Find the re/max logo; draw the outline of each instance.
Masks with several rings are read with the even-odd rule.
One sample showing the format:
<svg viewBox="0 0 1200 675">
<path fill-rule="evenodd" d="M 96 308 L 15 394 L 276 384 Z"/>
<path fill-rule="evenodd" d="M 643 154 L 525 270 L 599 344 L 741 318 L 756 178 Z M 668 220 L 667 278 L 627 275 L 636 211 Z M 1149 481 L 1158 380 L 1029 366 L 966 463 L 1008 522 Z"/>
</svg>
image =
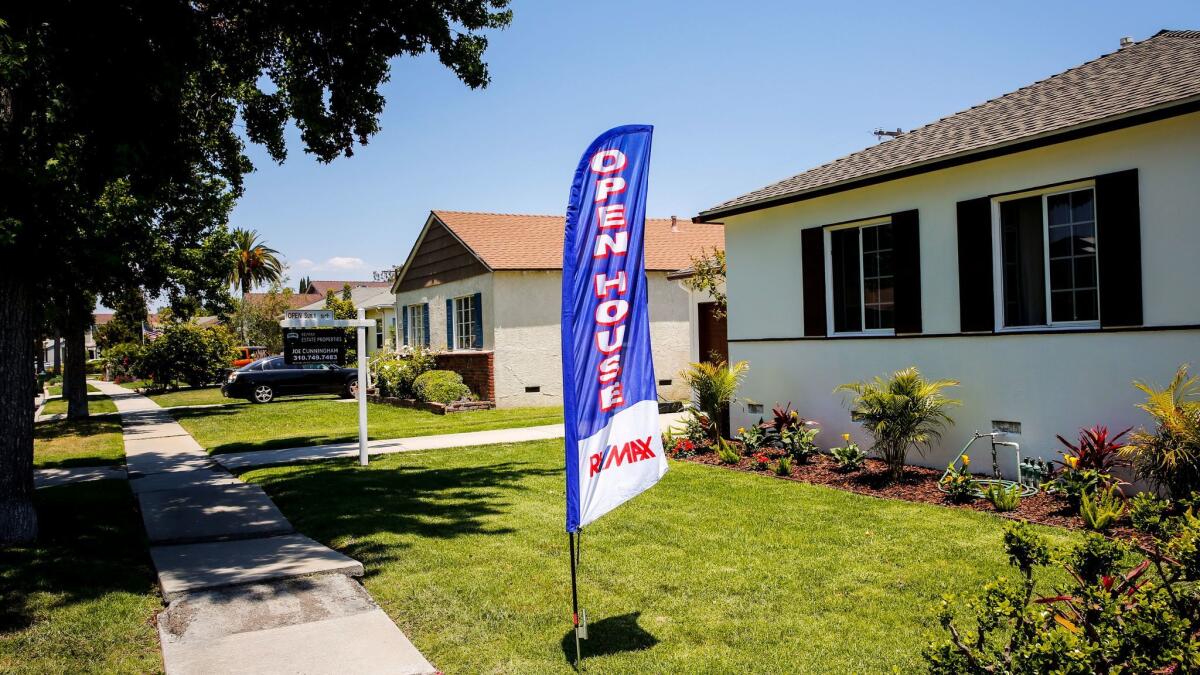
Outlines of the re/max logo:
<svg viewBox="0 0 1200 675">
<path fill-rule="evenodd" d="M 590 469 L 589 478 L 614 466 L 619 467 L 623 464 L 629 464 L 656 457 L 651 447 L 652 436 L 644 439 L 635 439 L 625 443 L 619 448 L 615 445 L 611 445 L 602 453 L 593 454 L 589 458 Z"/>
</svg>

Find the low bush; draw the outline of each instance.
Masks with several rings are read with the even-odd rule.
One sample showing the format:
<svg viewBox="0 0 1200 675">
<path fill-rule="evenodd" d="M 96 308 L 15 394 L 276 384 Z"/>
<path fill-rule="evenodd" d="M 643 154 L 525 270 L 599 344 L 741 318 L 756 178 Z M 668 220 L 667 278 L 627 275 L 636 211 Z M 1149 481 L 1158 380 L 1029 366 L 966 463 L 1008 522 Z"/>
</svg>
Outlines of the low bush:
<svg viewBox="0 0 1200 675">
<path fill-rule="evenodd" d="M 848 433 L 841 435 L 846 446 L 830 448 L 830 453 L 839 469 L 846 471 L 855 471 L 861 469 L 865 464 L 867 457 L 866 453 L 855 443 L 851 439 L 851 435 Z"/>
<path fill-rule="evenodd" d="M 1155 512 L 1149 517 L 1135 512 L 1132 519 L 1135 523 L 1156 522 L 1155 531 L 1143 530 L 1154 543 L 1139 547 L 1143 560 L 1137 561 L 1126 547 L 1093 533 L 1068 553 L 1055 556 L 1070 574 L 1064 584 L 1039 593 L 1034 571 L 1053 560 L 1046 542 L 1026 524 L 1010 525 L 1003 541 L 1011 563 L 1020 573 L 1015 583 L 1003 578 L 987 584 L 978 598 L 964 602 L 953 596 L 944 597 L 938 619 L 947 636 L 930 644 L 924 652 L 931 673 L 1173 673 L 1196 672 L 1200 665 L 1200 615 L 1196 584 L 1200 579 L 1200 520 L 1190 511 L 1170 518 L 1149 499 L 1135 502 L 1135 510 L 1145 504 Z M 962 625 L 955 614 L 964 610 L 969 615 Z"/>
<path fill-rule="evenodd" d="M 103 358 L 94 359 L 88 360 L 85 365 L 85 373 L 91 375 L 103 374 L 106 362 Z"/>
<path fill-rule="evenodd" d="M 738 437 L 743 443 L 747 452 L 756 451 L 763 447 L 764 444 L 765 432 L 761 418 L 758 423 L 749 427 L 740 427 L 738 430 Z"/>
<path fill-rule="evenodd" d="M 472 393 L 468 386 L 464 384 L 462 376 L 456 372 L 445 370 L 429 370 L 416 377 L 413 384 L 413 391 L 417 398 L 423 401 L 447 404 L 472 398 Z"/>
<path fill-rule="evenodd" d="M 142 370 L 142 359 L 145 351 L 143 346 L 137 343 L 120 343 L 109 348 L 104 354 L 105 365 L 111 377 L 115 380 L 121 380 L 136 379 Z"/>
<path fill-rule="evenodd" d="M 204 326 L 181 322 L 167 325 L 163 335 L 147 344 L 142 357 L 139 375 L 151 381 L 151 388 L 158 390 L 168 390 L 177 388 L 181 382 L 194 387 L 220 382 L 226 374 L 234 357 L 235 338 L 228 329 L 220 325 Z"/>
<path fill-rule="evenodd" d="M 951 500 L 956 503 L 963 503 L 975 500 L 979 485 L 969 471 L 970 459 L 968 455 L 961 455 L 962 465 L 961 469 L 955 467 L 955 462 L 949 463 L 946 473 L 940 481 L 940 485 Z"/>
<path fill-rule="evenodd" d="M 767 469 L 770 463 L 770 456 L 763 452 L 759 451 L 752 454 L 751 459 L 753 463 L 753 467 L 758 470 L 763 470 Z"/>
<path fill-rule="evenodd" d="M 435 358 L 433 353 L 427 350 L 417 348 L 408 353 L 388 352 L 380 352 L 371 358 L 369 366 L 372 377 L 381 396 L 403 398 L 415 398 L 414 383 L 419 376 L 435 368 Z"/>
<path fill-rule="evenodd" d="M 1124 515 L 1125 508 L 1124 497 L 1116 484 L 1097 490 L 1095 494 L 1089 493 L 1084 493 L 1080 502 L 1079 513 L 1085 525 L 1091 530 L 1100 531 L 1105 531 Z"/>
<path fill-rule="evenodd" d="M 790 456 L 784 456 L 778 460 L 775 466 L 775 474 L 781 476 L 789 476 L 791 472 L 792 460 Z"/>
<path fill-rule="evenodd" d="M 999 483 L 991 483 L 985 492 L 986 497 L 998 512 L 1010 512 L 1015 510 L 1019 507 L 1021 500 L 1021 486 L 1017 485 L 1013 485 L 1006 487 Z"/>
<path fill-rule="evenodd" d="M 740 461 L 740 456 L 736 449 L 727 441 L 723 439 L 719 439 L 716 444 L 718 459 L 725 464 L 736 464 Z"/>
</svg>

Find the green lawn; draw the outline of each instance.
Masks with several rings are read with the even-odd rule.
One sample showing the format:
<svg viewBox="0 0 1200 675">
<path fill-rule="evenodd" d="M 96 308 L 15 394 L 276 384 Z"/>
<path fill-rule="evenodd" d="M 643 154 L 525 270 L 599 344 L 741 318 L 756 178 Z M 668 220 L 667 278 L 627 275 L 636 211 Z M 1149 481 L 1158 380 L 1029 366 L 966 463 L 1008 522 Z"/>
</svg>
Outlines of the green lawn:
<svg viewBox="0 0 1200 675">
<path fill-rule="evenodd" d="M 110 413 L 116 412 L 117 408 L 108 396 L 101 394 L 89 396 L 89 414 Z M 66 399 L 51 399 L 46 404 L 43 410 L 43 414 L 47 414 L 66 413 L 68 406 Z"/>
<path fill-rule="evenodd" d="M 142 528 L 128 486 L 122 481 L 101 481 L 36 490 L 40 535 L 35 545 L 0 548 L 0 673 L 143 673 L 163 671 L 153 616 L 161 607 L 142 534 Z"/>
<path fill-rule="evenodd" d="M 581 601 L 591 619 L 588 672 L 716 673 L 855 672 L 921 671 L 921 649 L 937 631 L 935 608 L 943 592 L 971 593 L 988 581 L 1011 572 L 1001 545 L 1004 520 L 982 513 L 871 497 L 696 464 L 674 462 L 662 483 L 588 527 L 582 548 Z M 252 470 L 241 478 L 263 485 L 297 529 L 364 562 L 366 588 L 438 669 L 454 673 L 569 673 L 569 576 L 563 520 L 562 441 L 388 455 L 362 469 L 346 461 Z M 1059 544 L 1075 537 L 1065 531 L 1044 529 Z"/>
<path fill-rule="evenodd" d="M 78 420 L 61 420 L 36 423 L 34 429 L 34 468 L 44 468 L 78 466 L 93 466 L 119 464 L 124 463 L 124 447 L 120 421 L 115 417 Z"/>
<path fill-rule="evenodd" d="M 151 393 L 141 392 L 164 408 L 184 406 L 220 404 L 236 404 L 247 403 L 242 399 L 233 399 L 225 398 L 221 393 L 219 385 L 210 387 L 184 388 L 175 391 L 159 393 Z M 146 389 L 151 383 L 142 380 L 122 384 L 120 385 L 129 389 Z"/>
<path fill-rule="evenodd" d="M 60 396 L 62 393 L 62 384 L 54 384 L 47 387 L 49 397 L 50 396 Z M 86 390 L 90 393 L 100 393 L 100 390 L 93 385 L 89 383 Z"/>
<path fill-rule="evenodd" d="M 200 444 L 214 454 L 240 451 L 302 446 L 351 441 L 357 438 L 357 406 L 352 402 L 343 402 L 331 397 L 286 398 L 264 405 L 253 404 L 213 408 L 173 410 L 172 414 Z M 425 411 L 368 403 L 369 438 L 383 439 L 562 423 L 562 407 L 520 408 L 467 412 L 439 415 Z"/>
</svg>

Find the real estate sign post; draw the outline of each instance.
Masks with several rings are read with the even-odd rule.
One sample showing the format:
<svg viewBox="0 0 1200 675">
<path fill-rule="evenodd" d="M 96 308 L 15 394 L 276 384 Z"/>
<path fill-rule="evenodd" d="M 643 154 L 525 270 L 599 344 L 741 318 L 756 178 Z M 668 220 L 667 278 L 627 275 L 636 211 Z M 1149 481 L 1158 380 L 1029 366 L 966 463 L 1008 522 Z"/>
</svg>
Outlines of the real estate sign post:
<svg viewBox="0 0 1200 675">
<path fill-rule="evenodd" d="M 566 521 L 571 559 L 573 620 L 576 645 L 576 665 L 580 665 L 579 638 L 586 638 L 586 614 L 581 622 L 577 591 L 578 537 L 583 527 L 656 483 L 667 471 L 658 418 L 657 390 L 652 363 L 643 244 L 652 127 L 645 124 L 616 127 L 599 136 L 585 152 L 574 175 L 565 223 L 561 324 L 565 418 Z"/>
</svg>

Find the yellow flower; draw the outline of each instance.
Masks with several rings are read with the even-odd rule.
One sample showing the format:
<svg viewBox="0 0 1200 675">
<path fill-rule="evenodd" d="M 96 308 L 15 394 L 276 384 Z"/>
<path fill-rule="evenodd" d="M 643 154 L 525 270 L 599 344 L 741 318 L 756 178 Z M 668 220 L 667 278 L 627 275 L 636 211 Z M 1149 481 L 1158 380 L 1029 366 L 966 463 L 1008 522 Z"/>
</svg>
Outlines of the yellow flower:
<svg viewBox="0 0 1200 675">
<path fill-rule="evenodd" d="M 843 432 L 842 437 L 844 441 L 849 442 L 852 435 L 848 433 L 844 433 Z"/>
<path fill-rule="evenodd" d="M 1075 456 L 1068 455 L 1065 458 L 1066 463 L 1073 469 L 1077 468 L 1078 463 L 1079 459 Z"/>
<path fill-rule="evenodd" d="M 963 454 L 961 457 L 964 468 L 969 467 L 970 463 L 970 459 L 969 455 Z"/>
<path fill-rule="evenodd" d="M 745 429 L 744 427 L 740 427 L 738 428 L 738 432 L 740 435 L 744 435 L 745 431 Z"/>
</svg>

